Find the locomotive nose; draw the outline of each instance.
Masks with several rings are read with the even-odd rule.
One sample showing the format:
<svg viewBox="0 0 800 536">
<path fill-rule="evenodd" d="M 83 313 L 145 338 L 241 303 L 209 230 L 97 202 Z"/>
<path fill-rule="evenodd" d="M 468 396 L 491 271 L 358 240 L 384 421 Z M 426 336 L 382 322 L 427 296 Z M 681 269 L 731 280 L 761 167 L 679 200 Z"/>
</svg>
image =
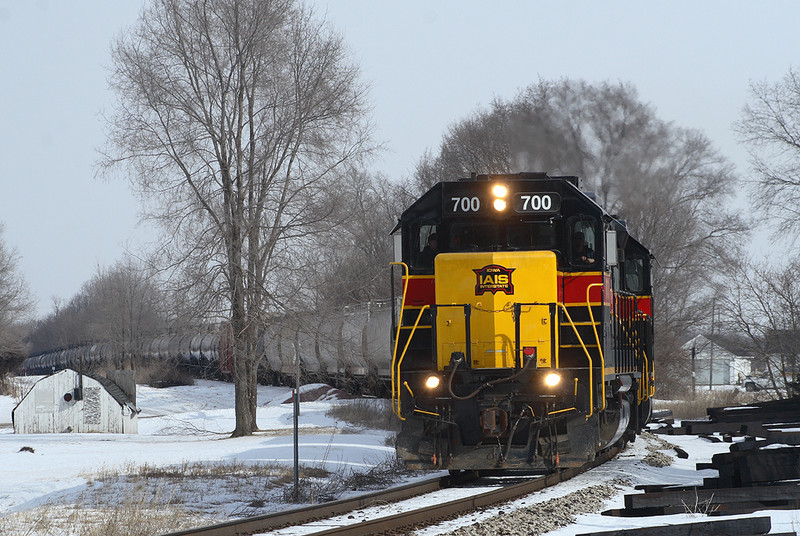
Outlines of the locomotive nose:
<svg viewBox="0 0 800 536">
<path fill-rule="evenodd" d="M 437 365 L 440 371 L 448 364 L 454 351 L 469 357 L 466 366 L 475 369 L 519 368 L 530 360 L 535 361 L 534 368 L 550 368 L 555 362 L 553 346 L 554 326 L 550 304 L 557 301 L 557 257 L 552 251 L 531 251 L 521 255 L 517 252 L 472 252 L 442 253 L 435 258 L 435 300 L 439 307 L 436 318 Z M 519 321 L 514 312 L 514 303 L 522 304 Z M 469 307 L 469 316 L 465 315 L 464 306 Z"/>
</svg>

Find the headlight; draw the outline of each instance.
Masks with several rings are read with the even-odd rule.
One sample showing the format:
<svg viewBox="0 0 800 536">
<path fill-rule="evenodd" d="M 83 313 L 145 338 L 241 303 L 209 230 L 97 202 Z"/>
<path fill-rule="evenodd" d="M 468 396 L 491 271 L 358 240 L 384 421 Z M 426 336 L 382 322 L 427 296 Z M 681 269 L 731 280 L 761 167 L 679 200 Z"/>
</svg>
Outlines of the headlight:
<svg viewBox="0 0 800 536">
<path fill-rule="evenodd" d="M 554 387 L 559 384 L 561 379 L 559 374 L 555 373 L 550 373 L 545 376 L 544 381 L 546 385 L 550 387 Z"/>
<path fill-rule="evenodd" d="M 501 184 L 498 184 L 493 187 L 492 192 L 495 197 L 502 198 L 506 196 L 508 191 L 506 186 Z"/>
<path fill-rule="evenodd" d="M 492 193 L 495 197 L 493 204 L 494 209 L 499 212 L 505 211 L 507 204 L 504 198 L 508 195 L 508 190 L 506 186 L 502 184 L 495 184 L 492 189 Z"/>
<path fill-rule="evenodd" d="M 436 375 L 430 375 L 425 381 L 425 387 L 432 390 L 437 388 L 440 384 L 440 378 Z"/>
</svg>

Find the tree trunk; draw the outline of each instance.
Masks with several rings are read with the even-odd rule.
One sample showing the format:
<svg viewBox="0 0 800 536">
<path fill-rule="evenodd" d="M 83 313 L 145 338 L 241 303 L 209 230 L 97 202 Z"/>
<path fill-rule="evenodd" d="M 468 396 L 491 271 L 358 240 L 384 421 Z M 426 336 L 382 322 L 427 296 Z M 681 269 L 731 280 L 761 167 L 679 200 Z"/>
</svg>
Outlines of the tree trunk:
<svg viewBox="0 0 800 536">
<path fill-rule="evenodd" d="M 232 321 L 233 335 L 235 399 L 235 428 L 231 436 L 236 437 L 251 435 L 257 429 L 255 412 L 256 404 L 254 393 L 250 380 L 252 375 L 252 358 L 249 354 L 249 346 L 246 336 L 247 330 L 244 325 L 243 310 L 234 311 Z"/>
</svg>

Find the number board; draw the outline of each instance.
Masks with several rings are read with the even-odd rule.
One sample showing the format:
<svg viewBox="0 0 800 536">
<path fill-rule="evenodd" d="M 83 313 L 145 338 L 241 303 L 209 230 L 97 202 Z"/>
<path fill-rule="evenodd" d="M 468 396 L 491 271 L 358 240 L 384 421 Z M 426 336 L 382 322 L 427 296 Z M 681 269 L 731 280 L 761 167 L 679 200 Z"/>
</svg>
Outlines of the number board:
<svg viewBox="0 0 800 536">
<path fill-rule="evenodd" d="M 486 191 L 487 183 L 478 184 L 472 183 L 463 184 L 459 183 L 454 185 L 446 184 L 443 191 L 442 202 L 442 208 L 443 214 L 458 215 L 471 215 L 483 213 L 490 208 L 491 201 Z"/>
<path fill-rule="evenodd" d="M 472 215 L 497 212 L 493 209 L 494 196 L 484 188 L 476 188 L 472 185 L 460 185 L 444 190 L 442 199 L 443 213 L 453 215 Z M 508 197 L 510 208 L 517 214 L 552 214 L 560 212 L 561 204 L 561 196 L 555 192 L 511 192 Z"/>
<path fill-rule="evenodd" d="M 514 211 L 518 213 L 531 213 L 542 214 L 557 213 L 560 211 L 561 199 L 560 194 L 553 192 L 518 192 L 513 195 L 512 207 Z"/>
<path fill-rule="evenodd" d="M 484 210 L 486 203 L 479 195 L 452 195 L 444 200 L 444 205 L 445 211 L 454 214 L 474 214 L 482 212 Z"/>
</svg>

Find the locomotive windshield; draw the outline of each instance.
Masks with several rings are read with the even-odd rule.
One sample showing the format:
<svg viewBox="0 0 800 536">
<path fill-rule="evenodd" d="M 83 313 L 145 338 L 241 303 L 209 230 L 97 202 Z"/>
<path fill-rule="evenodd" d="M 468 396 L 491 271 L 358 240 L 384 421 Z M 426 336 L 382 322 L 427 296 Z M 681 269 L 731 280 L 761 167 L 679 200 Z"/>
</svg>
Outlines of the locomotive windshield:
<svg viewBox="0 0 800 536">
<path fill-rule="evenodd" d="M 506 235 L 508 248 L 512 250 L 551 250 L 557 248 L 557 239 L 556 226 L 550 222 L 530 221 L 508 224 L 506 228 Z"/>
<path fill-rule="evenodd" d="M 448 251 L 454 252 L 471 251 L 548 250 L 557 249 L 557 233 L 555 224 L 549 222 L 533 221 L 523 221 L 501 224 L 490 222 L 462 222 L 454 223 L 449 226 L 449 236 Z"/>
<path fill-rule="evenodd" d="M 502 248 L 497 225 L 493 223 L 479 222 L 467 222 L 463 223 L 454 223 L 450 227 L 448 246 L 448 250 L 453 252 L 472 251 L 496 251 Z"/>
<path fill-rule="evenodd" d="M 600 229 L 600 208 L 581 194 L 567 181 L 551 179 L 543 175 L 531 175 L 529 180 L 485 180 L 446 182 L 437 184 L 403 213 L 404 257 L 413 274 L 433 274 L 435 256 L 441 253 L 499 252 L 510 251 L 555 251 L 560 268 L 569 271 L 583 271 L 601 262 L 603 246 Z"/>
<path fill-rule="evenodd" d="M 530 251 L 544 250 L 555 251 L 561 260 L 577 267 L 594 264 L 597 247 L 596 219 L 584 216 L 572 219 L 566 224 L 551 220 L 489 221 L 483 220 L 451 221 L 438 224 L 421 223 L 413 234 L 413 244 L 411 248 L 411 266 L 416 269 L 425 271 L 433 269 L 434 258 L 438 253 L 451 252 Z"/>
<path fill-rule="evenodd" d="M 546 221 L 526 221 L 502 223 L 494 222 L 466 221 L 464 222 L 453 222 L 447 225 L 421 224 L 415 236 L 416 242 L 413 248 L 413 266 L 417 268 L 432 268 L 435 255 L 441 252 L 515 251 L 520 250 L 558 250 L 558 233 L 556 224 Z"/>
</svg>

